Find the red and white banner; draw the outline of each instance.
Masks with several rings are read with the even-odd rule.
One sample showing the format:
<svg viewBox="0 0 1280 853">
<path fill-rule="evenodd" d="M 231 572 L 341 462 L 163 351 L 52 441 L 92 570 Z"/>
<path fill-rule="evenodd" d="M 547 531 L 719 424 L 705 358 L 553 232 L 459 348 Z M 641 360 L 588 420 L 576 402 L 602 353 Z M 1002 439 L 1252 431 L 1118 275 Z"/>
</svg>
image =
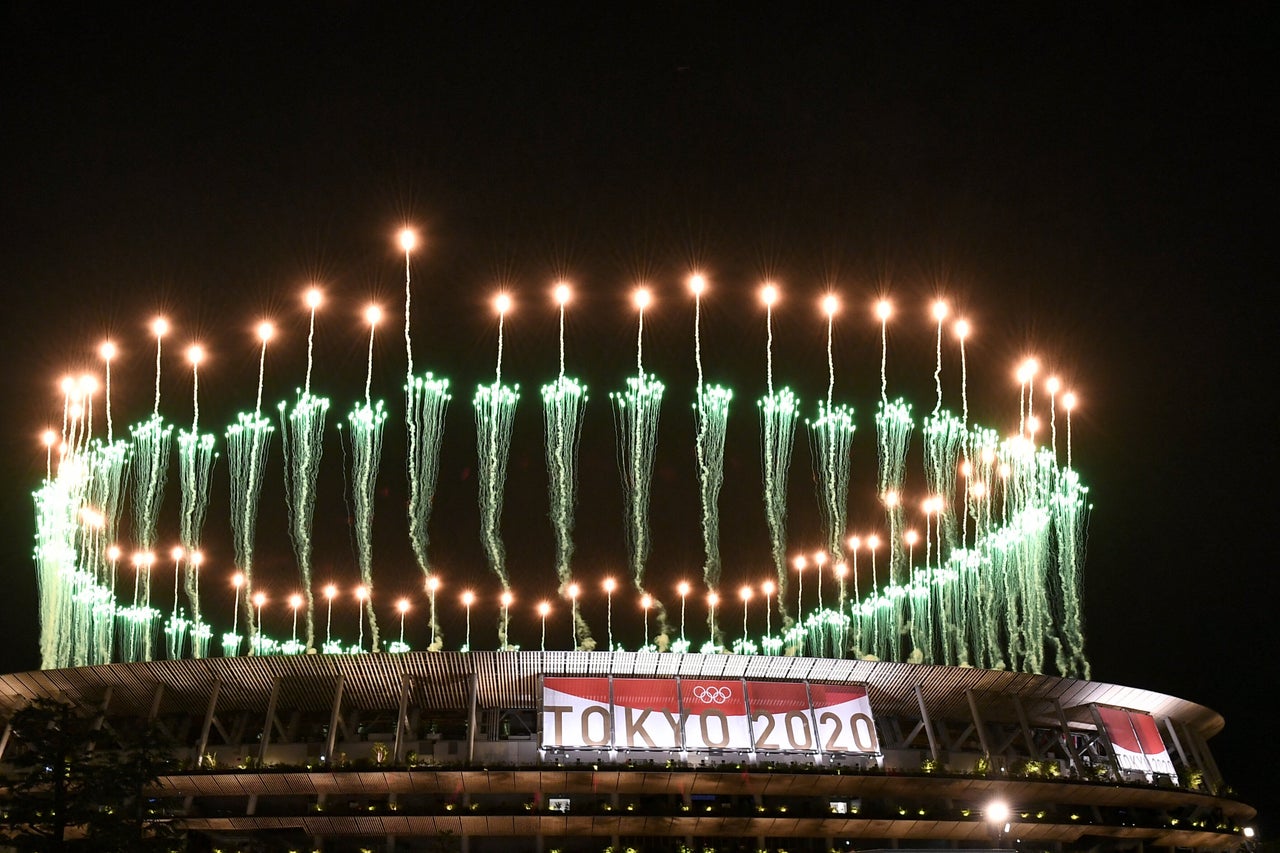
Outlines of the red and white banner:
<svg viewBox="0 0 1280 853">
<path fill-rule="evenodd" d="M 547 677 L 543 681 L 542 747 L 565 748 L 689 751 L 727 750 L 779 752 L 879 753 L 879 746 L 867 693 L 863 686 L 707 679 L 613 678 Z"/>
<path fill-rule="evenodd" d="M 878 754 L 880 750 L 869 699 L 865 687 L 858 685 L 838 685 L 810 684 L 812 706 L 823 751 L 829 753 L 842 752 L 860 754 Z"/>
<path fill-rule="evenodd" d="M 698 751 L 712 749 L 748 750 L 752 747 L 742 681 L 694 679 L 682 679 L 680 683 L 680 695 L 684 717 L 684 745 L 686 749 Z"/>
<path fill-rule="evenodd" d="M 1177 774 L 1154 719 L 1151 715 L 1143 712 L 1131 711 L 1129 715 L 1138 739 L 1139 744 L 1149 763 L 1153 772 L 1167 774 L 1177 780 Z"/>
<path fill-rule="evenodd" d="M 1176 779 L 1176 772 L 1154 720 L 1149 713 L 1101 706 L 1096 706 L 1121 769 L 1152 773 L 1168 774 Z"/>
<path fill-rule="evenodd" d="M 675 682 L 670 679 L 613 679 L 613 715 L 616 748 L 679 750 L 680 746 L 680 708 Z"/>
</svg>

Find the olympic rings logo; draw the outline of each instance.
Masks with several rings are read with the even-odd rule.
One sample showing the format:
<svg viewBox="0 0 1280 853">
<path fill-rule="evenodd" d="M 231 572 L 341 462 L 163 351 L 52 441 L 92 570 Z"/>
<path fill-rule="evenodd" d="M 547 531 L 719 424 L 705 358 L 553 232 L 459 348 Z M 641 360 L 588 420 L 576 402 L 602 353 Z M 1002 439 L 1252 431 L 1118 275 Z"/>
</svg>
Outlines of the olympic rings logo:
<svg viewBox="0 0 1280 853">
<path fill-rule="evenodd" d="M 692 695 L 697 701 L 708 704 L 721 705 L 725 704 L 731 697 L 731 692 L 729 688 L 722 686 L 716 686 L 698 685 L 692 689 Z"/>
</svg>

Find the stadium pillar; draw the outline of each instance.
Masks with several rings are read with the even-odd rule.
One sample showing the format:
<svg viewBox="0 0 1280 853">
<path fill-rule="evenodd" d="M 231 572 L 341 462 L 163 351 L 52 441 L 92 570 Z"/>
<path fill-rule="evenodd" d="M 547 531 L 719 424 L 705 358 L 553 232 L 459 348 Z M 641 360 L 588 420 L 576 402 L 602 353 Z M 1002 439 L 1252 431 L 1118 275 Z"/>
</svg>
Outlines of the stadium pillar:
<svg viewBox="0 0 1280 853">
<path fill-rule="evenodd" d="M 333 756 L 336 745 L 337 730 L 340 719 L 340 712 L 345 680 L 343 675 L 339 675 L 336 683 L 330 717 L 326 743 L 325 758 L 326 765 L 331 768 L 333 764 Z"/>
<path fill-rule="evenodd" d="M 940 754 L 932 722 L 929 715 L 923 696 L 921 685 L 917 684 L 914 688 L 922 720 L 929 743 L 931 755 L 932 759 L 936 762 L 940 761 Z"/>
<path fill-rule="evenodd" d="M 988 740 L 984 722 L 977 706 L 972 690 L 966 690 L 965 695 L 969 708 L 974 726 L 979 738 L 979 741 L 984 755 L 989 759 L 991 755 L 991 749 Z"/>
<path fill-rule="evenodd" d="M 1063 748 L 1067 753 L 1073 769 L 1077 777 L 1082 777 L 1084 773 L 1081 761 L 1072 743 L 1069 725 L 1060 701 L 1055 696 L 1053 703 L 1059 722 Z"/>
<path fill-rule="evenodd" d="M 0 734 L 0 760 L 2 760 L 12 733 L 12 725 L 7 723 L 1 736 Z"/>
<path fill-rule="evenodd" d="M 400 691 L 393 752 L 393 763 L 399 765 L 404 759 L 404 752 L 408 719 L 407 708 L 408 710 L 409 688 L 410 682 L 408 674 L 402 673 L 400 677 Z"/>
<path fill-rule="evenodd" d="M 1012 699 L 1018 717 L 1024 740 L 1028 750 L 1028 754 L 1033 758 L 1039 760 L 1045 757 L 1035 742 L 1024 706 L 1019 695 L 1015 694 Z"/>
<path fill-rule="evenodd" d="M 478 673 L 472 672 L 469 677 L 470 683 L 470 690 L 467 735 L 468 739 L 467 756 L 467 767 L 472 766 L 474 759 L 476 730 L 478 723 Z"/>
</svg>

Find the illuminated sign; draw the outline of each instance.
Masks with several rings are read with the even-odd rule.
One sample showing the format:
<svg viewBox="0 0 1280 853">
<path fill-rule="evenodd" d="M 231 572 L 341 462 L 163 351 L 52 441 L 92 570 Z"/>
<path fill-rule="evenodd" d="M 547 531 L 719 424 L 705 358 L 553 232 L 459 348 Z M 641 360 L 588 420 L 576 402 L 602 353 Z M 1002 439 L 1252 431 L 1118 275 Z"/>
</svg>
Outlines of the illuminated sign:
<svg viewBox="0 0 1280 853">
<path fill-rule="evenodd" d="M 867 693 L 864 686 L 712 679 L 669 678 L 549 677 L 543 681 L 541 744 L 544 748 L 713 751 L 726 750 L 768 752 L 878 754 L 879 746 Z"/>
</svg>

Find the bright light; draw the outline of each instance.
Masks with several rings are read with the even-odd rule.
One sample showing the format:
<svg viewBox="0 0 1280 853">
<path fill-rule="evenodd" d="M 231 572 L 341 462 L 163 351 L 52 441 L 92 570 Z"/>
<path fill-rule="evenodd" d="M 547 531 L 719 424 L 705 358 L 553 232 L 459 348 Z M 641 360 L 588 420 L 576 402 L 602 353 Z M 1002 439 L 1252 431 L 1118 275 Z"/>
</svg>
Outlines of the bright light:
<svg viewBox="0 0 1280 853">
<path fill-rule="evenodd" d="M 382 311 L 380 307 L 376 305 L 371 305 L 366 308 L 364 315 L 365 319 L 372 327 L 382 320 Z"/>
<path fill-rule="evenodd" d="M 851 551 L 857 551 L 862 545 L 862 538 L 856 535 L 852 535 L 847 541 L 848 546 Z"/>
<path fill-rule="evenodd" d="M 186 353 L 188 361 L 194 365 L 199 365 L 204 360 L 205 352 L 202 346 L 197 344 L 189 346 Z"/>
<path fill-rule="evenodd" d="M 825 314 L 829 317 L 833 317 L 839 310 L 840 305 L 838 297 L 833 294 L 827 294 L 822 301 L 822 307 Z"/>
<path fill-rule="evenodd" d="M 677 587 L 677 591 L 682 597 L 687 596 L 691 589 L 690 584 L 685 581 L 681 581 Z"/>
<path fill-rule="evenodd" d="M 603 583 L 603 587 L 607 593 L 612 593 L 616 588 L 616 583 L 615 579 L 611 578 L 607 578 Z"/>
<path fill-rule="evenodd" d="M 768 580 L 762 583 L 761 588 L 763 592 L 767 597 L 772 595 L 776 590 L 776 585 L 772 580 Z"/>
<path fill-rule="evenodd" d="M 838 578 L 844 578 L 848 572 L 848 568 L 847 564 L 843 562 L 839 562 L 834 567 L 833 571 Z"/>
<path fill-rule="evenodd" d="M 884 496 L 884 502 L 887 507 L 892 508 L 898 506 L 900 502 L 900 495 L 895 491 L 887 491 Z"/>
<path fill-rule="evenodd" d="M 745 585 L 740 588 L 739 596 L 745 602 L 749 601 L 753 595 L 753 591 L 751 587 Z"/>
<path fill-rule="evenodd" d="M 465 591 L 461 596 L 461 601 L 466 607 L 470 607 L 475 602 L 475 596 L 473 592 L 469 591 Z"/>
<path fill-rule="evenodd" d="M 99 348 L 99 353 L 102 359 L 109 362 L 114 358 L 117 353 L 117 347 L 109 340 L 101 344 Z"/>
<path fill-rule="evenodd" d="M 509 607 L 514 600 L 513 595 L 510 591 L 504 591 L 500 597 L 501 604 L 505 607 Z"/>
<path fill-rule="evenodd" d="M 1004 801 L 996 800 L 987 804 L 984 815 L 985 818 L 988 823 L 1002 825 L 1008 821 L 1011 813 L 1008 805 Z"/>
<path fill-rule="evenodd" d="M 540 602 L 537 609 L 540 616 L 545 618 L 550 613 L 551 607 L 549 603 L 545 601 Z"/>
<path fill-rule="evenodd" d="M 369 596 L 369 589 L 362 585 L 356 588 L 355 595 L 358 601 L 365 601 Z"/>
<path fill-rule="evenodd" d="M 957 338 L 963 341 L 971 334 L 971 327 L 967 320 L 961 319 L 954 324 L 954 332 Z"/>
<path fill-rule="evenodd" d="M 169 330 L 169 325 L 167 320 L 162 317 L 158 317 L 151 322 L 151 332 L 157 337 L 163 337 Z"/>
<path fill-rule="evenodd" d="M 494 300 L 494 306 L 499 315 L 504 315 L 510 310 L 512 303 L 511 297 L 505 293 L 500 293 Z"/>
<path fill-rule="evenodd" d="M 338 590 L 334 584 L 328 584 L 323 588 L 323 593 L 327 599 L 331 601 L 336 597 Z"/>
<path fill-rule="evenodd" d="M 267 598 L 264 592 L 257 592 L 252 599 L 256 607 L 260 608 L 267 602 Z"/>
<path fill-rule="evenodd" d="M 410 603 L 407 598 L 402 598 L 397 601 L 396 606 L 397 611 L 401 614 L 407 613 L 410 608 Z"/>
<path fill-rule="evenodd" d="M 553 291 L 555 299 L 558 305 L 563 306 L 570 301 L 572 294 L 571 289 L 566 282 L 561 281 L 556 284 Z"/>
<path fill-rule="evenodd" d="M 884 322 L 892 315 L 892 306 L 890 302 L 882 299 L 876 303 L 875 310 L 877 318 Z"/>
<path fill-rule="evenodd" d="M 264 343 L 268 342 L 274 336 L 275 330 L 273 324 L 267 320 L 259 323 L 256 329 L 256 333 L 259 339 Z"/>
<path fill-rule="evenodd" d="M 78 382 L 78 388 L 82 396 L 90 396 L 97 391 L 98 384 L 96 378 L 90 374 L 86 374 L 81 376 Z"/>
<path fill-rule="evenodd" d="M 652 595 L 646 594 L 641 597 L 640 603 L 643 609 L 647 610 L 652 607 L 653 603 Z"/>
<path fill-rule="evenodd" d="M 292 609 L 296 610 L 302 605 L 302 595 L 295 593 L 290 595 L 288 602 Z"/>
<path fill-rule="evenodd" d="M 776 302 L 779 296 L 778 288 L 773 283 L 765 283 L 761 290 L 761 298 L 764 304 L 768 307 L 772 307 Z"/>
<path fill-rule="evenodd" d="M 913 546 L 918 542 L 919 536 L 917 531 L 913 530 L 907 530 L 904 536 L 904 540 L 908 545 Z"/>
<path fill-rule="evenodd" d="M 41 440 L 43 445 L 48 448 L 53 447 L 57 442 L 57 433 L 51 429 L 46 429 L 41 435 Z"/>
<path fill-rule="evenodd" d="M 719 597 L 717 593 L 713 592 L 708 594 L 707 599 L 709 604 L 712 608 L 716 607 L 719 603 Z"/>
<path fill-rule="evenodd" d="M 1059 378 L 1055 376 L 1051 376 L 1046 381 L 1046 389 L 1048 393 L 1052 395 L 1057 394 L 1061 387 L 1061 384 Z"/>
<path fill-rule="evenodd" d="M 1069 412 L 1075 408 L 1077 404 L 1077 396 L 1072 392 L 1068 392 L 1063 395 L 1062 402 L 1063 408 Z"/>
<path fill-rule="evenodd" d="M 579 595 L 581 590 L 579 584 L 575 583 L 570 584 L 567 589 L 567 593 L 571 599 L 576 600 Z"/>
<path fill-rule="evenodd" d="M 704 291 L 706 287 L 706 278 L 701 274 L 693 274 L 688 281 L 691 292 L 696 296 L 700 296 Z"/>
<path fill-rule="evenodd" d="M 827 560 L 827 554 L 824 552 L 816 552 L 813 557 L 816 566 L 820 569 L 824 566 Z"/>
<path fill-rule="evenodd" d="M 798 555 L 793 560 L 793 567 L 798 571 L 803 571 L 803 569 L 807 567 L 807 559 L 802 555 Z"/>
<path fill-rule="evenodd" d="M 417 244 L 417 237 L 414 231 L 408 228 L 403 228 L 399 234 L 399 243 L 403 251 L 408 252 L 413 250 Z"/>
<path fill-rule="evenodd" d="M 638 288 L 633 295 L 633 302 L 638 309 L 642 311 L 646 309 L 650 304 L 652 299 L 651 292 L 646 288 Z"/>
<path fill-rule="evenodd" d="M 112 545 L 107 550 L 108 559 L 114 562 L 115 561 L 119 560 L 122 553 L 120 547 L 116 545 Z"/>
<path fill-rule="evenodd" d="M 948 316 L 948 306 L 943 300 L 938 300 L 933 303 L 932 310 L 932 315 L 934 319 L 940 323 L 942 321 Z"/>
<path fill-rule="evenodd" d="M 437 576 L 432 576 L 427 579 L 426 586 L 429 592 L 434 592 L 438 590 L 441 582 Z"/>
<path fill-rule="evenodd" d="M 239 589 L 245 584 L 245 577 L 242 573 L 238 572 L 233 575 L 231 582 L 234 588 Z"/>
<path fill-rule="evenodd" d="M 874 551 L 880 546 L 880 539 L 877 535 L 873 534 L 866 539 L 868 549 Z"/>
<path fill-rule="evenodd" d="M 973 475 L 973 467 L 970 461 L 966 460 L 961 463 L 959 470 L 961 475 L 961 476 L 967 479 Z"/>
<path fill-rule="evenodd" d="M 176 546 L 171 549 L 170 554 L 171 558 L 176 561 L 181 560 L 184 555 L 184 549 L 180 546 Z"/>
<path fill-rule="evenodd" d="M 305 302 L 308 307 L 313 310 L 319 307 L 323 300 L 323 295 L 318 288 L 313 287 L 307 290 L 305 294 Z"/>
<path fill-rule="evenodd" d="M 1026 429 L 1029 434 L 1035 434 L 1041 427 L 1040 419 L 1036 416 L 1031 416 L 1026 419 Z"/>
</svg>

